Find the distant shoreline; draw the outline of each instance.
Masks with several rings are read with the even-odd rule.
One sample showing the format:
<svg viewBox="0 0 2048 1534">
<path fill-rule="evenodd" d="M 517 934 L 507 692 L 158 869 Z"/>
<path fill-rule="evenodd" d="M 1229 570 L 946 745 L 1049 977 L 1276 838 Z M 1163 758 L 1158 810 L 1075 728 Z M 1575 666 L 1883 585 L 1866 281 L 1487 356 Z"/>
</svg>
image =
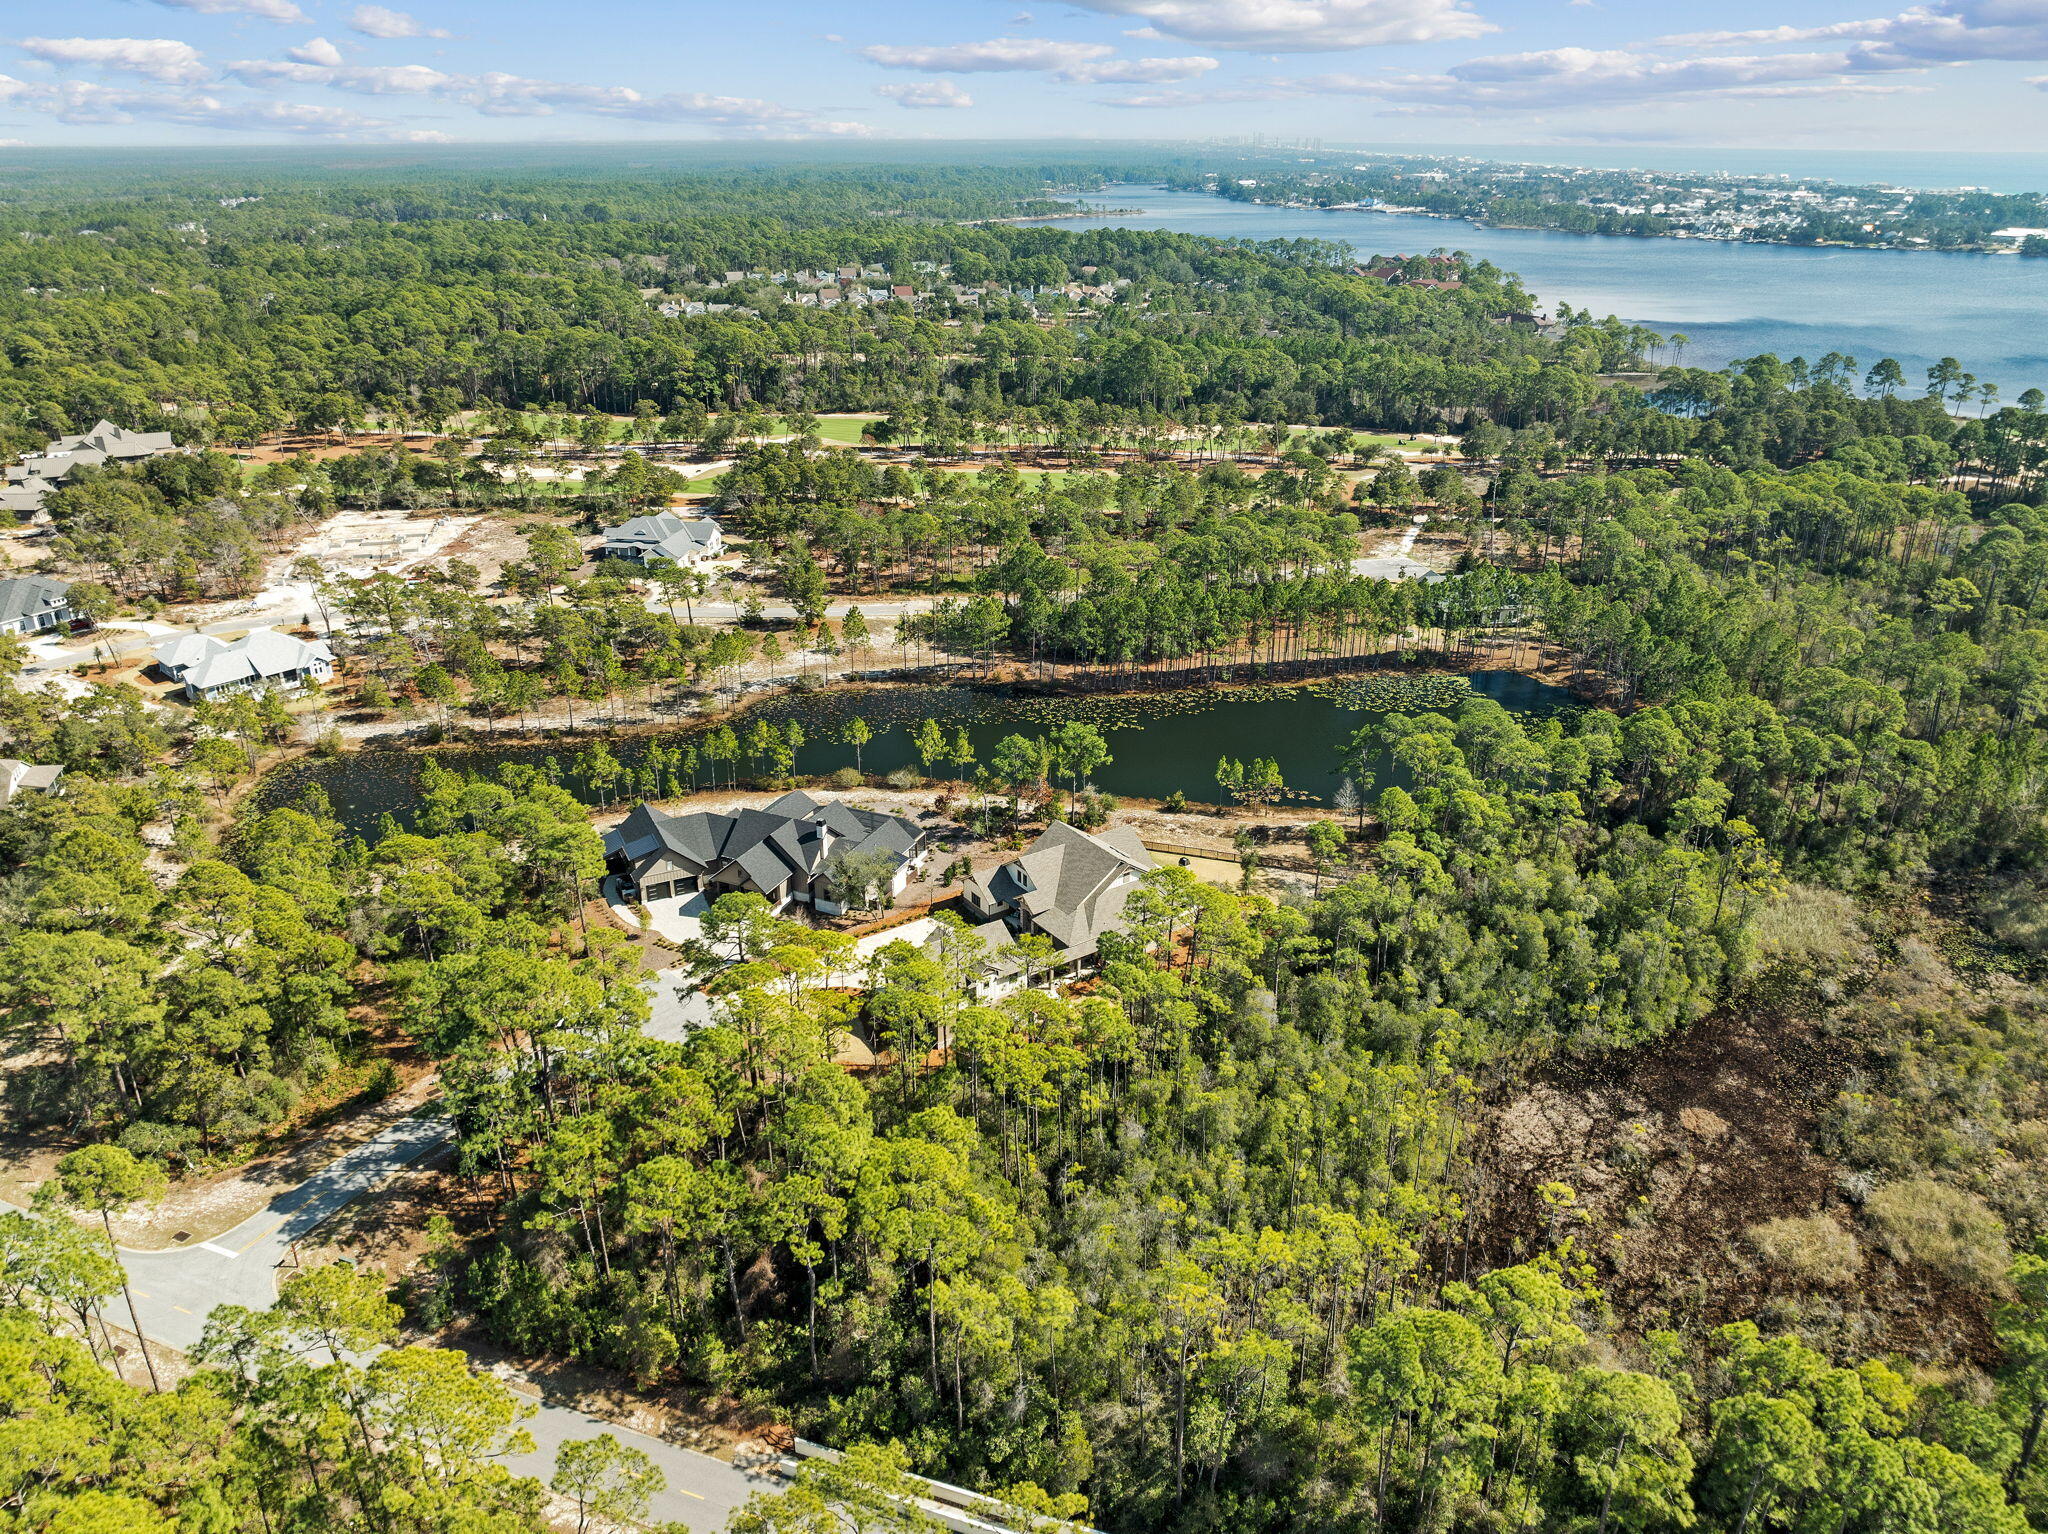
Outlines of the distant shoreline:
<svg viewBox="0 0 2048 1534">
<path fill-rule="evenodd" d="M 979 226 L 1033 224 L 1070 220 L 1119 217 L 1142 215 L 1146 210 L 1139 208 L 1098 208 L 1086 206 L 1068 212 L 994 217 L 964 221 L 970 227 Z"/>
<path fill-rule="evenodd" d="M 1900 254 L 1959 255 L 2020 258 L 2023 253 L 2016 248 L 1980 245 L 1949 246 L 1871 245 L 1826 240 L 1806 241 L 1728 236 L 1681 230 L 1659 233 L 1565 229 L 1542 224 L 1492 220 L 1465 213 L 1445 213 L 1410 207 L 1367 207 L 1252 198 L 1232 198 L 1213 191 L 1187 190 L 1186 195 L 1204 196 L 1220 203 L 1320 213 L 1425 218 L 1448 222 L 1460 222 L 1475 228 L 1553 234 L 1586 239 L 1668 240 L 1736 246 L 1755 245 L 1780 248 Z M 1142 215 L 1152 210 L 1140 209 L 1105 209 L 1093 214 L 1059 215 L 1065 217 Z"/>
</svg>

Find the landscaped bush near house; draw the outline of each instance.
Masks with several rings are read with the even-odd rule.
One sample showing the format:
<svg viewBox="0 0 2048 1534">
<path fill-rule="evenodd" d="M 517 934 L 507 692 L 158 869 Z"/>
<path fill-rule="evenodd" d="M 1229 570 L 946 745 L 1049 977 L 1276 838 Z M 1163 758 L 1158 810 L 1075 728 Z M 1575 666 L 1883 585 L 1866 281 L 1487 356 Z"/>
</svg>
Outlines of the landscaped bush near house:
<svg viewBox="0 0 2048 1534">
<path fill-rule="evenodd" d="M 831 774 L 830 781 L 835 787 L 843 789 L 858 788 L 865 781 L 863 775 L 853 767 L 842 767 Z"/>
<path fill-rule="evenodd" d="M 1891 1183 L 1871 1193 L 1864 1210 L 1892 1256 L 1930 1266 L 1955 1279 L 1984 1288 L 2001 1286 L 2010 1260 L 2002 1225 L 1977 1196 L 1924 1177 Z"/>
<path fill-rule="evenodd" d="M 915 770 L 907 766 L 903 766 L 890 771 L 885 780 L 890 787 L 899 790 L 909 790 L 920 786 L 924 780 Z"/>
</svg>

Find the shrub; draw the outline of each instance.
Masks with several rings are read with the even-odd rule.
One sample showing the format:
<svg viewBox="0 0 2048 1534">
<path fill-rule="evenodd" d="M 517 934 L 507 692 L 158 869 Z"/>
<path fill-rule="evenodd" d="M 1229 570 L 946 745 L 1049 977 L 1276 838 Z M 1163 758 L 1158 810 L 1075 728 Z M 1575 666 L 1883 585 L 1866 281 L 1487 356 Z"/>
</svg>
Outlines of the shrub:
<svg viewBox="0 0 2048 1534">
<path fill-rule="evenodd" d="M 1188 808 L 1188 801 L 1184 792 L 1176 789 L 1169 794 L 1161 803 L 1161 810 L 1172 813 L 1185 813 Z"/>
<path fill-rule="evenodd" d="M 843 789 L 850 789 L 860 787 L 864 781 L 863 775 L 852 766 L 841 767 L 831 774 L 830 781 L 834 786 Z"/>
<path fill-rule="evenodd" d="M 1751 1226 L 1745 1234 L 1749 1242 L 1767 1264 L 1785 1274 L 1808 1283 L 1838 1285 L 1849 1283 L 1861 1266 L 1861 1252 L 1853 1235 L 1830 1216 L 1818 1214 L 1806 1217 L 1782 1217 Z"/>
<path fill-rule="evenodd" d="M 2001 1285 L 2010 1260 L 2002 1225 L 1981 1200 L 1974 1195 L 1924 1177 L 1891 1183 L 1872 1192 L 1864 1211 L 1882 1237 L 1891 1256 L 1932 1267 L 1957 1280 L 1988 1289 Z"/>
<path fill-rule="evenodd" d="M 390 1097 L 399 1087 L 399 1077 L 390 1059 L 380 1059 L 373 1068 L 364 1086 L 364 1094 L 373 1101 L 380 1101 Z"/>
<path fill-rule="evenodd" d="M 1830 966 L 1854 962 L 1868 953 L 1856 904 L 1849 896 L 1811 884 L 1792 884 L 1784 898 L 1762 906 L 1751 923 L 1757 954 L 1762 959 Z"/>
<path fill-rule="evenodd" d="M 2037 955 L 2048 950 L 2048 911 L 2044 911 L 2042 881 L 2025 877 L 2009 881 L 1993 889 L 1978 901 L 1977 914 L 1985 927 L 1999 942 L 2027 953 Z"/>
<path fill-rule="evenodd" d="M 198 1131 L 188 1126 L 163 1124 L 149 1121 L 137 1121 L 124 1128 L 118 1139 L 119 1145 L 137 1157 L 165 1162 L 176 1168 L 188 1162 L 191 1149 L 199 1139 Z"/>
<path fill-rule="evenodd" d="M 916 771 L 907 766 L 902 766 L 890 771 L 885 780 L 890 787 L 899 790 L 908 790 L 921 786 L 924 780 Z"/>
</svg>

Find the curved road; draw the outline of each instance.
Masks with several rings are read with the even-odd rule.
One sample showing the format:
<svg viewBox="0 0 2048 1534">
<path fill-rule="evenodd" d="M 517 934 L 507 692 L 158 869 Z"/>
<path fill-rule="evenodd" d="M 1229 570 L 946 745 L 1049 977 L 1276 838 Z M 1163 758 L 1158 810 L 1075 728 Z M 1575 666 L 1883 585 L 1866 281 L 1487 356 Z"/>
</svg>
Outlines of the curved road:
<svg viewBox="0 0 2048 1534">
<path fill-rule="evenodd" d="M 141 1323 L 153 1340 L 187 1351 L 199 1342 L 207 1312 L 228 1302 L 259 1310 L 274 1304 L 280 1267 L 291 1261 L 291 1248 L 341 1208 L 403 1168 L 453 1142 L 453 1128 L 444 1118 L 425 1115 L 406 1119 L 344 1155 L 231 1230 L 205 1242 L 163 1251 L 120 1251 L 131 1280 Z M 775 1473 L 751 1474 L 721 1460 L 543 1399 L 525 1425 L 538 1445 L 535 1453 L 506 1461 L 516 1471 L 545 1481 L 552 1475 L 556 1453 L 565 1440 L 607 1433 L 648 1455 L 666 1474 L 669 1489 L 655 1499 L 650 1513 L 658 1520 L 675 1520 L 705 1534 L 723 1529 L 729 1514 L 758 1489 L 775 1489 L 785 1483 Z M 119 1308 L 110 1308 L 110 1319 L 121 1320 Z"/>
</svg>

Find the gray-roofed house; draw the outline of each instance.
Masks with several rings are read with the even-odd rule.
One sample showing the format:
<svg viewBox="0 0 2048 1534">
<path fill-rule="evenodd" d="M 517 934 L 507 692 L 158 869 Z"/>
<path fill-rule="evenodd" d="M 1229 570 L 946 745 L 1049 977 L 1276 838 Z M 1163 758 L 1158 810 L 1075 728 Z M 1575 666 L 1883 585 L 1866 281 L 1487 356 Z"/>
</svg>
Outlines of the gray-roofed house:
<svg viewBox="0 0 2048 1534">
<path fill-rule="evenodd" d="M 988 873 L 970 878 L 962 891 L 971 935 L 982 943 L 985 955 L 982 991 L 1013 989 L 1023 968 L 1008 951 L 1017 936 L 1034 932 L 1053 942 L 1058 970 L 1076 974 L 1093 965 L 1103 933 L 1122 929 L 1126 901 L 1154 864 L 1139 835 L 1127 826 L 1092 834 L 1058 821 L 1041 834 L 1023 854 Z"/>
<path fill-rule="evenodd" d="M 176 451 L 176 443 L 168 432 L 133 432 L 102 419 L 84 433 L 59 438 L 47 445 L 46 454 L 52 458 L 83 454 L 98 454 L 102 460 L 122 462 L 138 460 Z"/>
<path fill-rule="evenodd" d="M 735 891 L 761 894 L 777 912 L 799 903 L 827 916 L 842 914 L 848 902 L 833 882 L 843 857 L 856 856 L 888 868 L 888 894 L 900 894 L 929 852 L 930 834 L 914 822 L 793 791 L 762 808 L 672 815 L 643 802 L 604 838 L 612 868 L 632 882 L 642 903 L 684 902 L 700 895 L 709 901 Z"/>
<path fill-rule="evenodd" d="M 7 479 L 18 486 L 36 478 L 54 484 L 62 481 L 77 467 L 96 467 L 107 462 L 107 455 L 96 450 L 79 449 L 61 454 L 45 454 L 28 457 L 6 469 Z"/>
<path fill-rule="evenodd" d="M 30 477 L 8 483 L 0 492 L 0 513 L 10 514 L 22 522 L 32 521 L 43 509 L 44 500 L 56 487 L 52 482 L 39 476 Z"/>
<path fill-rule="evenodd" d="M 665 512 L 635 518 L 606 532 L 603 557 L 644 563 L 664 558 L 684 567 L 716 557 L 724 548 L 721 529 L 716 521 L 706 518 L 688 518 Z"/>
<path fill-rule="evenodd" d="M 326 681 L 332 674 L 332 653 L 325 641 L 304 641 L 270 629 L 257 629 L 233 642 L 202 634 L 183 635 L 153 649 L 152 656 L 159 670 L 182 685 L 187 699 L 197 701 L 270 685 L 293 685 L 307 680 Z"/>
<path fill-rule="evenodd" d="M 47 764 L 32 764 L 18 759 L 0 758 L 0 807 L 9 806 L 18 795 L 28 792 L 48 792 L 53 788 L 65 769 L 61 765 Z"/>
<path fill-rule="evenodd" d="M 69 605 L 70 583 L 41 576 L 19 576 L 0 580 L 0 633 L 38 634 L 65 627 L 80 617 Z"/>
<path fill-rule="evenodd" d="M 66 478 L 74 468 L 134 462 L 178 450 L 170 433 L 131 432 L 102 419 L 86 432 L 54 439 L 40 452 L 7 469 L 7 478 L 18 485 L 31 479 L 42 479 L 54 484 Z"/>
</svg>

